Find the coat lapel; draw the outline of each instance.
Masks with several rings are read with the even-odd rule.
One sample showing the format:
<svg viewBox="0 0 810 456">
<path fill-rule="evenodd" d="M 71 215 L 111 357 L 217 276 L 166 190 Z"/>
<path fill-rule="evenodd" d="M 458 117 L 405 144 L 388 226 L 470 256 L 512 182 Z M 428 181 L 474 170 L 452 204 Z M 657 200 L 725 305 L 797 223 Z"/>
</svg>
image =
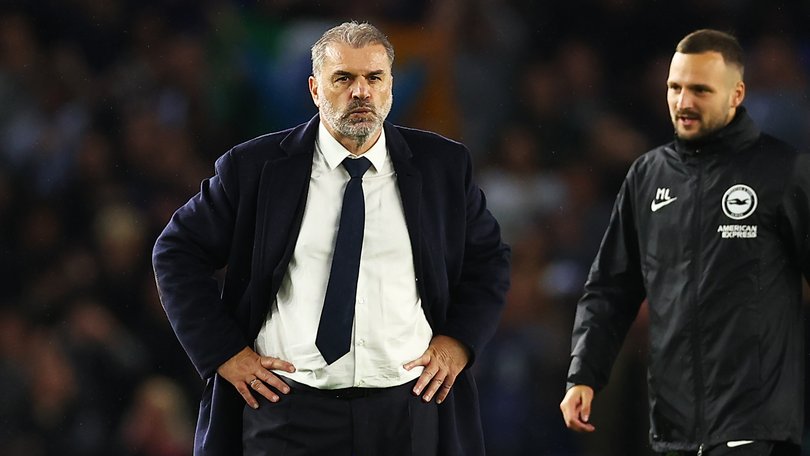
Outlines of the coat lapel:
<svg viewBox="0 0 810 456">
<path fill-rule="evenodd" d="M 387 122 L 384 125 L 387 145 L 395 170 L 400 193 L 413 254 L 414 266 L 417 279 L 417 286 L 421 296 L 424 296 L 422 273 L 422 259 L 423 255 L 421 233 L 422 233 L 421 224 L 422 174 L 413 164 L 413 153 L 402 135 L 394 125 Z M 426 304 L 423 298 L 423 306 Z"/>
<path fill-rule="evenodd" d="M 318 126 L 318 117 L 316 116 L 305 125 L 293 129 L 287 137 L 281 141 L 280 146 L 284 153 L 282 157 L 265 163 L 262 170 L 258 189 L 257 210 L 257 235 L 254 254 L 254 301 L 252 306 L 250 332 L 251 337 L 255 337 L 265 319 L 272 298 L 278 289 L 294 249 L 301 226 L 306 200 L 314 150 L 314 144 Z"/>
</svg>

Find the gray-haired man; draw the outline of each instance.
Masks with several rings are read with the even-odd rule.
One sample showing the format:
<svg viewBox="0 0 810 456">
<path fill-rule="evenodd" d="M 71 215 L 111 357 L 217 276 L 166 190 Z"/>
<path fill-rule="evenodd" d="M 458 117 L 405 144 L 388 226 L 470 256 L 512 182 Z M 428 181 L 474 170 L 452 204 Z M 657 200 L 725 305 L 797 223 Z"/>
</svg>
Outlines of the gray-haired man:
<svg viewBox="0 0 810 456">
<path fill-rule="evenodd" d="M 432 455 L 484 455 L 475 385 L 468 367 L 495 329 L 508 287 L 509 252 L 477 186 L 472 182 L 469 152 L 464 146 L 431 133 L 396 126 L 384 121 L 391 107 L 394 51 L 386 37 L 371 25 L 350 22 L 328 30 L 312 49 L 313 72 L 308 87 L 320 115 L 293 129 L 266 135 L 234 147 L 216 162 L 216 175 L 204 181 L 201 192 L 179 209 L 156 243 L 153 260 L 163 304 L 179 339 L 207 384 L 201 404 L 195 447 L 196 455 Z M 221 295 L 210 274 L 228 266 Z"/>
</svg>

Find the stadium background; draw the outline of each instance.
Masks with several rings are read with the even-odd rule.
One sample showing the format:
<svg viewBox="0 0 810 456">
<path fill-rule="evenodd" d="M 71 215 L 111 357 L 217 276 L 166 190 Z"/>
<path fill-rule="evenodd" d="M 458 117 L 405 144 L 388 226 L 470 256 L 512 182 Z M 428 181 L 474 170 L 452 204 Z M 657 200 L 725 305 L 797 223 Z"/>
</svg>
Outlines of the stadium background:
<svg viewBox="0 0 810 456">
<path fill-rule="evenodd" d="M 437 131 L 467 144 L 475 156 L 477 177 L 514 250 L 513 285 L 498 334 L 476 364 L 489 455 L 646 456 L 645 321 L 643 312 L 630 334 L 608 389 L 598 396 L 593 421 L 599 430 L 593 436 L 576 436 L 565 430 L 557 407 L 563 392 L 574 306 L 624 172 L 635 157 L 672 136 L 665 101 L 665 81 L 673 46 L 685 33 L 706 26 L 737 32 L 748 53 L 746 105 L 764 129 L 802 147 L 809 143 L 810 1 L 766 2 L 751 0 L 574 0 L 554 2 L 524 0 L 234 1 L 220 0 L 110 1 L 94 0 L 6 1 L 0 2 L 0 378 L 0 455 L 87 455 L 188 456 L 201 383 L 170 330 L 156 296 L 149 256 L 153 241 L 174 210 L 195 192 L 201 179 L 211 174 L 213 160 L 231 146 L 254 136 L 304 122 L 316 113 L 305 87 L 310 66 L 308 48 L 326 28 L 347 19 L 370 20 L 389 35 L 396 48 L 394 103 L 390 121 Z"/>
</svg>

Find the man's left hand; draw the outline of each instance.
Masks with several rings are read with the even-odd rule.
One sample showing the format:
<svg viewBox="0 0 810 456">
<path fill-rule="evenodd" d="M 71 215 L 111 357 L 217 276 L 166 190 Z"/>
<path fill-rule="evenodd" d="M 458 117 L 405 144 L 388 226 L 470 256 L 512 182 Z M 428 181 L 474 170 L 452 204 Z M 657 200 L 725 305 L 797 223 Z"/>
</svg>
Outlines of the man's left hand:
<svg viewBox="0 0 810 456">
<path fill-rule="evenodd" d="M 421 357 L 405 364 L 404 369 L 409 370 L 418 366 L 424 366 L 424 370 L 413 389 L 415 395 L 421 395 L 424 402 L 429 402 L 435 395 L 437 404 L 443 402 L 451 390 L 456 378 L 468 363 L 470 355 L 467 348 L 459 341 L 449 336 L 437 335 L 431 341 L 428 348 Z"/>
</svg>

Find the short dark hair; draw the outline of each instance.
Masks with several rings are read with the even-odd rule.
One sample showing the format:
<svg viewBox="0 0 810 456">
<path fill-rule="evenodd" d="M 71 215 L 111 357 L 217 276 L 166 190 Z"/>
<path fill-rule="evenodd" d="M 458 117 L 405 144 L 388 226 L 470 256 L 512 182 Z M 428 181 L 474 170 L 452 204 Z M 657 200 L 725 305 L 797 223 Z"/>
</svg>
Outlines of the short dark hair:
<svg viewBox="0 0 810 456">
<path fill-rule="evenodd" d="M 689 34 L 682 39 L 676 47 L 676 52 L 686 54 L 695 54 L 707 52 L 717 52 L 721 54 L 726 64 L 735 66 L 739 68 L 741 75 L 744 71 L 744 55 L 742 47 L 736 37 L 731 34 L 717 30 L 711 29 L 700 29 Z"/>
<path fill-rule="evenodd" d="M 360 48 L 369 45 L 380 44 L 385 48 L 390 65 L 394 62 L 394 50 L 392 45 L 386 36 L 378 29 L 374 26 L 366 22 L 360 23 L 356 21 L 350 21 L 341 24 L 326 31 L 318 41 L 311 47 L 311 54 L 313 75 L 318 76 L 324 61 L 327 47 L 331 44 L 339 43 L 343 44 L 347 44 L 355 48 Z"/>
</svg>

